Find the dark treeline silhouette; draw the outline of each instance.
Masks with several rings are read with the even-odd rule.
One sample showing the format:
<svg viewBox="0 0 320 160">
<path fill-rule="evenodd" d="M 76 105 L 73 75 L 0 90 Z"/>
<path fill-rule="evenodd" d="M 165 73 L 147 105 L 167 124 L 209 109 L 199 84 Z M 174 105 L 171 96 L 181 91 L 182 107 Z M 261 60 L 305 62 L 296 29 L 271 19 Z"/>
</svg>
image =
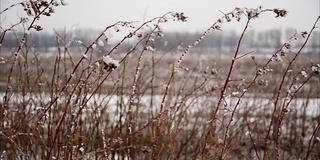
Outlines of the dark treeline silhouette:
<svg viewBox="0 0 320 160">
<path fill-rule="evenodd" d="M 99 33 L 98 30 L 78 29 L 78 30 L 66 32 L 65 30 L 54 31 L 53 33 L 39 32 L 32 32 L 26 43 L 28 46 L 36 48 L 43 51 L 54 50 L 57 46 L 70 48 L 75 47 L 79 47 L 79 42 L 85 45 L 92 43 L 92 42 Z M 271 50 L 273 51 L 277 49 L 284 43 L 295 33 L 294 29 L 289 28 L 283 31 L 279 29 L 272 29 L 258 32 L 253 30 L 246 33 L 242 44 L 242 48 L 250 49 L 254 48 L 260 50 Z M 228 52 L 234 50 L 240 35 L 233 31 L 214 31 L 203 40 L 196 48 L 212 48 L 218 51 L 224 51 Z M 158 50 L 162 50 L 167 51 L 178 46 L 185 47 L 195 41 L 202 33 L 178 32 L 167 32 L 161 37 L 156 37 L 153 45 Z M 6 48 L 8 49 L 17 47 L 20 39 L 24 33 L 22 32 L 8 32 L 5 36 L 0 48 Z M 304 50 L 307 52 L 319 52 L 320 44 L 320 35 L 318 31 L 315 31 L 311 37 L 307 46 Z M 103 46 L 97 46 L 104 50 L 108 49 L 115 41 L 107 43 Z M 294 43 L 299 47 L 302 43 L 301 38 L 297 38 L 301 40 Z M 301 37 L 301 33 L 297 33 L 297 37 Z"/>
</svg>

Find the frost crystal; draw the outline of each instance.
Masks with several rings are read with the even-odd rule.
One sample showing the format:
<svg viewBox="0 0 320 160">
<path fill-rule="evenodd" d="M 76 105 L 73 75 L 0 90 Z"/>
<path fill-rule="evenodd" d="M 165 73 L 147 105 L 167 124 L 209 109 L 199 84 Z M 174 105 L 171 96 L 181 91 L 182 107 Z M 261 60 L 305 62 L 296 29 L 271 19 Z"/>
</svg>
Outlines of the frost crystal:
<svg viewBox="0 0 320 160">
<path fill-rule="evenodd" d="M 267 72 L 266 69 L 262 68 L 264 69 L 260 68 L 257 72 L 257 75 L 262 75 L 266 73 Z"/>
<path fill-rule="evenodd" d="M 0 58 L 0 64 L 2 64 L 6 63 L 7 60 L 5 58 L 1 57 Z"/>
<path fill-rule="evenodd" d="M 305 71 L 301 71 L 301 75 L 304 77 L 308 77 L 307 73 Z"/>
<path fill-rule="evenodd" d="M 259 85 L 264 86 L 268 86 L 268 81 L 266 80 L 261 80 L 257 82 Z"/>
<path fill-rule="evenodd" d="M 273 62 L 274 60 L 278 62 L 281 62 L 282 61 L 281 54 L 277 53 L 275 55 L 274 54 L 272 58 Z"/>
<path fill-rule="evenodd" d="M 104 46 L 104 44 L 102 40 L 98 40 L 98 45 L 102 47 Z"/>
<path fill-rule="evenodd" d="M 118 61 L 114 59 L 113 59 L 107 55 L 105 56 L 104 56 L 98 61 L 98 65 L 97 65 L 102 71 L 104 70 L 108 71 L 112 71 L 118 67 L 119 65 L 119 61 Z"/>
<path fill-rule="evenodd" d="M 117 67 L 118 65 L 118 61 L 115 60 L 108 56 L 103 56 L 103 61 L 108 64 L 112 63 L 116 65 Z"/>
<path fill-rule="evenodd" d="M 83 54 L 83 58 L 88 59 L 87 55 L 85 54 Z"/>
<path fill-rule="evenodd" d="M 146 50 L 148 50 L 152 52 L 156 51 L 155 50 L 153 47 L 149 46 L 148 47 L 147 45 Z"/>
<path fill-rule="evenodd" d="M 315 65 L 317 66 L 312 66 L 311 69 L 314 74 L 319 75 L 320 73 L 320 64 Z"/>
<path fill-rule="evenodd" d="M 80 147 L 79 150 L 81 153 L 84 153 L 84 148 L 82 147 Z"/>
<path fill-rule="evenodd" d="M 240 93 L 238 92 L 232 92 L 231 95 L 234 96 L 238 95 Z"/>
</svg>

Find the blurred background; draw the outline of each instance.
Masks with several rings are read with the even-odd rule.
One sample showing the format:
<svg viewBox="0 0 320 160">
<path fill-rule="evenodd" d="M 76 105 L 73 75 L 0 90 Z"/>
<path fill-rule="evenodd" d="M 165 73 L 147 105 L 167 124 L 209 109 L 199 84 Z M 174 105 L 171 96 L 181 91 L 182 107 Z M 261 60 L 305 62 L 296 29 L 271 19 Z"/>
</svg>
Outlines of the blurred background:
<svg viewBox="0 0 320 160">
<path fill-rule="evenodd" d="M 156 40 L 156 45 L 158 49 L 169 49 L 173 47 L 181 45 L 183 47 L 193 42 L 200 34 L 225 13 L 232 11 L 236 7 L 256 8 L 260 6 L 264 8 L 281 8 L 285 9 L 289 12 L 285 18 L 274 18 L 275 14 L 263 14 L 261 18 L 256 19 L 250 23 L 250 28 L 244 43 L 244 47 L 249 49 L 256 48 L 259 52 L 266 51 L 270 52 L 270 48 L 276 49 L 297 31 L 299 33 L 305 31 L 309 31 L 315 20 L 319 15 L 319 10 L 320 2 L 317 0 L 310 0 L 302 1 L 298 0 L 284 1 L 271 0 L 269 1 L 258 0 L 226 1 L 218 1 L 204 0 L 200 1 L 166 0 L 161 1 L 147 0 L 129 1 L 121 0 L 117 1 L 101 0 L 84 1 L 74 0 L 63 0 L 68 5 L 64 6 L 55 7 L 55 13 L 48 17 L 44 17 L 35 23 L 43 28 L 42 32 L 38 34 L 34 34 L 33 41 L 27 42 L 35 47 L 41 47 L 47 50 L 56 46 L 55 40 L 56 32 L 68 32 L 67 39 L 69 40 L 73 38 L 87 44 L 91 43 L 103 28 L 118 21 L 134 21 L 138 24 L 155 17 L 161 16 L 170 11 L 177 12 L 184 12 L 188 18 L 186 22 L 168 22 L 161 25 L 161 29 L 166 33 L 163 38 Z M 216 49 L 220 52 L 224 51 L 227 52 L 232 51 L 239 34 L 243 28 L 245 21 L 244 18 L 241 22 L 222 23 L 222 28 L 223 32 L 216 31 L 211 33 L 198 47 L 212 48 Z M 20 4 L 1 14 L 1 28 L 5 29 L 18 22 L 20 17 L 27 17 Z M 317 28 L 305 50 L 307 52 L 319 52 L 320 45 L 319 34 L 319 30 Z M 17 46 L 16 38 L 22 37 L 22 32 L 13 36 L 8 33 L 2 45 L 3 48 L 11 48 Z M 116 42 L 129 32 L 123 29 L 120 33 L 113 34 L 109 34 L 109 40 Z M 0 0 L 1 11 L 6 8 L 15 3 L 22 2 L 17 0 Z M 14 28 L 23 31 L 22 26 Z M 108 45 L 105 45 L 104 50 L 108 50 Z"/>
</svg>

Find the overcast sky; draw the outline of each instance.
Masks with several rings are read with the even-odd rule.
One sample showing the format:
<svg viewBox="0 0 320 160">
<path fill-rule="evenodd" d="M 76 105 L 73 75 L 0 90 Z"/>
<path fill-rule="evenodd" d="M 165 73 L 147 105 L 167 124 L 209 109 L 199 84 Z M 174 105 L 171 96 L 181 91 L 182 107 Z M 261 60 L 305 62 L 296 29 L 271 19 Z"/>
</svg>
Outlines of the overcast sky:
<svg viewBox="0 0 320 160">
<path fill-rule="evenodd" d="M 268 13 L 251 23 L 251 27 L 256 30 L 263 30 L 273 28 L 279 28 L 283 29 L 288 27 L 292 27 L 298 30 L 309 30 L 320 13 L 319 8 L 320 4 L 319 0 L 197 0 L 163 0 L 159 1 L 153 0 L 72 0 L 63 0 L 69 5 L 65 6 L 60 6 L 55 9 L 56 13 L 49 17 L 43 17 L 36 23 L 41 25 L 45 30 L 49 31 L 53 28 L 59 29 L 65 27 L 69 28 L 73 26 L 79 28 L 86 28 L 101 29 L 108 25 L 120 20 L 127 21 L 141 21 L 150 19 L 157 16 L 160 16 L 170 11 L 183 12 L 189 17 L 187 22 L 183 23 L 170 23 L 163 26 L 165 31 L 202 31 L 207 28 L 223 14 L 218 11 L 228 12 L 237 7 L 257 8 L 260 4 L 264 8 L 283 8 L 287 10 L 288 14 L 286 18 L 274 18 L 274 14 Z M 23 17 L 26 13 L 19 11 L 23 8 L 19 6 L 1 15 L 2 27 L 7 27 L 10 23 L 14 23 L 18 21 L 17 16 Z M 227 30 L 233 29 L 238 31 L 242 29 L 243 25 L 234 22 L 221 27 Z M 19 0 L 0 0 L 1 4 L 1 11 L 12 3 L 19 2 Z"/>
</svg>

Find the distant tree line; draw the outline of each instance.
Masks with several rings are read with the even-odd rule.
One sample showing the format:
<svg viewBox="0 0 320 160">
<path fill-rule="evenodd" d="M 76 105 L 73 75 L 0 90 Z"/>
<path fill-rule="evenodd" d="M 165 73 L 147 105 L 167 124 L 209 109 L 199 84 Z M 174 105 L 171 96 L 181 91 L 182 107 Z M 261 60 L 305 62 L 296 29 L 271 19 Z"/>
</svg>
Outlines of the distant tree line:
<svg viewBox="0 0 320 160">
<path fill-rule="evenodd" d="M 75 47 L 79 47 L 79 42 L 85 45 L 91 43 L 99 33 L 97 30 L 79 29 L 71 32 L 67 32 L 64 30 L 56 31 L 52 33 L 42 32 L 31 33 L 29 38 L 26 44 L 31 47 L 37 48 L 43 50 L 47 50 L 58 47 L 66 47 L 70 48 Z M 254 31 L 247 32 L 242 43 L 242 48 L 252 49 L 250 48 L 261 49 L 277 49 L 284 43 L 294 34 L 295 30 L 290 28 L 283 31 L 279 29 L 272 29 L 258 32 Z M 222 31 L 224 32 L 215 31 L 206 37 L 196 48 L 213 48 L 219 51 L 230 51 L 234 50 L 240 35 L 233 31 Z M 163 37 L 156 37 L 153 46 L 158 50 L 169 50 L 179 46 L 184 47 L 194 42 L 202 33 L 178 32 L 166 32 Z M 10 32 L 5 35 L 4 40 L 1 45 L 1 48 L 14 48 L 18 46 L 19 41 L 24 33 L 22 32 Z M 318 31 L 315 31 L 311 37 L 305 50 L 307 52 L 320 52 L 320 35 Z M 106 44 L 99 48 L 105 50 L 113 44 Z M 301 45 L 303 41 L 296 41 L 296 46 Z M 301 37 L 300 32 L 296 35 Z"/>
<path fill-rule="evenodd" d="M 253 49 L 271 49 L 275 50 L 280 48 L 295 32 L 295 30 L 290 28 L 283 31 L 279 29 L 274 29 L 263 31 L 258 32 L 252 31 L 246 33 L 242 43 L 242 48 Z M 219 51 L 232 51 L 234 50 L 239 39 L 240 35 L 233 31 L 227 31 L 219 32 L 215 31 L 206 37 L 197 47 L 204 48 L 213 48 Z M 184 47 L 192 43 L 201 36 L 201 33 L 189 33 L 187 32 L 183 33 L 175 32 L 164 34 L 164 37 L 157 38 L 155 41 L 155 45 L 157 49 L 168 49 L 180 45 Z M 305 49 L 306 52 L 320 52 L 320 35 L 318 31 L 314 31 Z M 301 33 L 297 33 L 298 40 L 295 43 L 296 47 L 301 46 L 303 42 L 303 38 L 301 37 Z"/>
<path fill-rule="evenodd" d="M 88 44 L 92 43 L 95 38 L 98 34 L 98 32 L 93 30 L 83 29 L 82 29 L 74 31 L 70 32 L 68 32 L 65 30 L 54 31 L 53 33 L 43 32 L 39 32 L 35 31 L 31 32 L 27 40 L 26 44 L 27 46 L 36 48 L 40 49 L 44 49 L 60 47 L 79 47 L 79 43 L 76 42 L 80 42 L 84 44 Z M 21 32 L 7 32 L 1 45 L 1 47 L 6 48 L 15 48 L 19 45 L 19 41 L 22 37 L 24 33 L 20 31 Z"/>
</svg>

